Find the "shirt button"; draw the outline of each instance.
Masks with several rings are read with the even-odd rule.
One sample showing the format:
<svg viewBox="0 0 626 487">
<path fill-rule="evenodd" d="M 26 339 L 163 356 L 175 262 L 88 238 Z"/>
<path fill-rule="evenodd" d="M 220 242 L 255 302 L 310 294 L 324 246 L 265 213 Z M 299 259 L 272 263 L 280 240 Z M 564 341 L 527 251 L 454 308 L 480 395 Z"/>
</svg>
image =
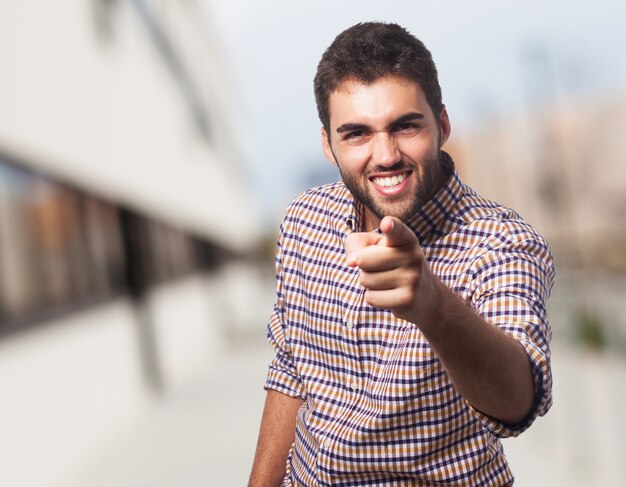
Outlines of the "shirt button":
<svg viewBox="0 0 626 487">
<path fill-rule="evenodd" d="M 358 389 L 359 385 L 358 384 L 355 380 L 354 382 L 352 382 L 350 386 L 353 391 L 359 390 Z"/>
<path fill-rule="evenodd" d="M 329 438 L 325 438 L 323 442 L 323 447 L 327 449 L 331 446 L 331 440 Z"/>
<path fill-rule="evenodd" d="M 346 322 L 346 326 L 348 329 L 352 329 L 354 326 L 353 322 L 349 321 Z"/>
</svg>

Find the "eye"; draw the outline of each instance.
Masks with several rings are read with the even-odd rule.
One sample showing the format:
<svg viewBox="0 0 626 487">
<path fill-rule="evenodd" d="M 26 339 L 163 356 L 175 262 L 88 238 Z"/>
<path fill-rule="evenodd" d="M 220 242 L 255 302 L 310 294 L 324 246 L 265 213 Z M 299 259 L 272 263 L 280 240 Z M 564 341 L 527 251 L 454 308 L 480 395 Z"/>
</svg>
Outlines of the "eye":
<svg viewBox="0 0 626 487">
<path fill-rule="evenodd" d="M 416 132 L 419 128 L 419 125 L 415 123 L 409 122 L 399 122 L 394 128 L 394 132 L 399 133 L 406 133 L 408 134 Z"/>
<path fill-rule="evenodd" d="M 344 137 L 345 140 L 353 141 L 357 141 L 363 138 L 366 134 L 364 130 L 358 129 L 360 130 L 356 130 L 346 133 Z"/>
</svg>

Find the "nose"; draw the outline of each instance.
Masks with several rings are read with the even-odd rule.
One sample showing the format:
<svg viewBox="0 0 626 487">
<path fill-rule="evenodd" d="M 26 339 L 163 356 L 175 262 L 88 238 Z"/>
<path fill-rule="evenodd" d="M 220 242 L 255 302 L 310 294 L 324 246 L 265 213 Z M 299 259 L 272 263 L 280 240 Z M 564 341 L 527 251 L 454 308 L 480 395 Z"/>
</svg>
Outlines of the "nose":
<svg viewBox="0 0 626 487">
<path fill-rule="evenodd" d="M 390 134 L 386 132 L 378 132 L 374 138 L 373 142 L 372 155 L 373 161 L 376 165 L 388 167 L 393 165 L 400 161 L 401 157 L 397 145 L 395 138 Z"/>
</svg>

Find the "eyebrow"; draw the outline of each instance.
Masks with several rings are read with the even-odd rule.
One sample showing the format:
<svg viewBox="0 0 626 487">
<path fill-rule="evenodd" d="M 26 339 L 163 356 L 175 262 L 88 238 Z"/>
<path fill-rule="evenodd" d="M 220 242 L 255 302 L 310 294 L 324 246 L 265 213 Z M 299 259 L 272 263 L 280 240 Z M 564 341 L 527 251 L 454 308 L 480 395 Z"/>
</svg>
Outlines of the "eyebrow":
<svg viewBox="0 0 626 487">
<path fill-rule="evenodd" d="M 423 113 L 417 112 L 410 112 L 399 117 L 388 124 L 388 127 L 392 127 L 396 125 L 410 121 L 417 120 L 422 120 L 426 117 Z M 336 128 L 336 133 L 343 133 L 352 131 L 359 130 L 369 129 L 370 128 L 367 124 L 351 123 L 345 123 Z"/>
</svg>

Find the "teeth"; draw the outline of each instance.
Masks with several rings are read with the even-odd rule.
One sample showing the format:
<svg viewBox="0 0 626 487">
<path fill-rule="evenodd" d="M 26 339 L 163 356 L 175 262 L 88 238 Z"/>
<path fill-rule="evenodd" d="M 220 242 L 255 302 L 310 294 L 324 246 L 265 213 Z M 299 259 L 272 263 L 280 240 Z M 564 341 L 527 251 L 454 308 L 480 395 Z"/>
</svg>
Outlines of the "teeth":
<svg viewBox="0 0 626 487">
<path fill-rule="evenodd" d="M 381 186 L 385 187 L 389 187 L 397 185 L 403 181 L 407 176 L 403 174 L 402 174 L 391 177 L 378 177 L 374 178 L 375 183 Z"/>
</svg>

